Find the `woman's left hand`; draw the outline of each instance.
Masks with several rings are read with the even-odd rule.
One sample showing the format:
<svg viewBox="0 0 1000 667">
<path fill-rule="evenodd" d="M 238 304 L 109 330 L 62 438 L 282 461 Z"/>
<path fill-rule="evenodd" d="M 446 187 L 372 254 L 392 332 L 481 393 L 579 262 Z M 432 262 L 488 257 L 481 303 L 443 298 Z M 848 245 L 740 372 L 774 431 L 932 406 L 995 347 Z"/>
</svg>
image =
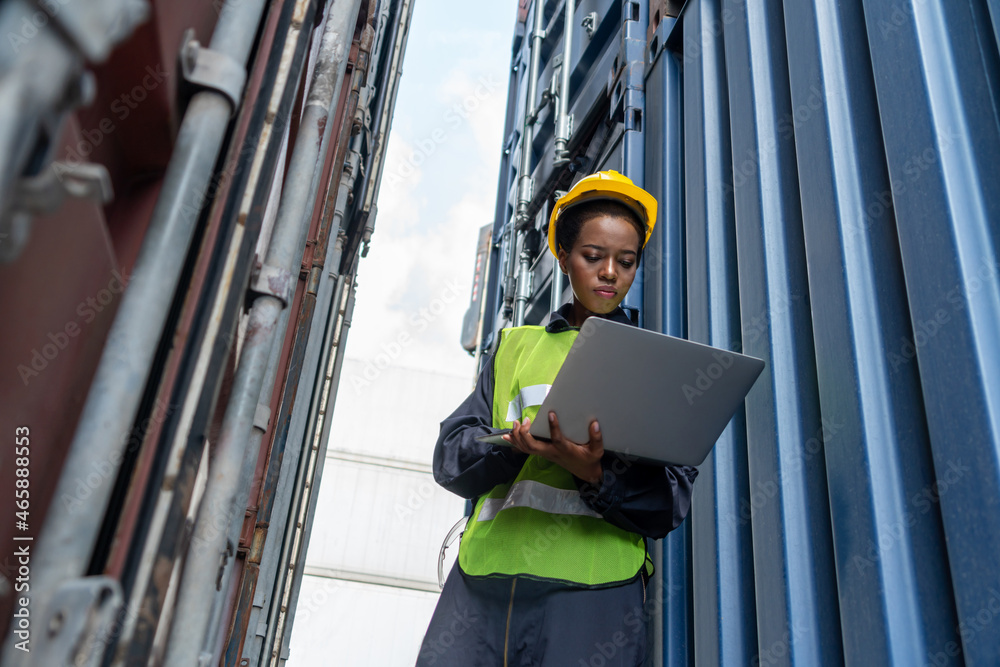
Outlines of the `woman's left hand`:
<svg viewBox="0 0 1000 667">
<path fill-rule="evenodd" d="M 603 477 L 603 470 L 600 462 L 604 452 L 603 441 L 597 420 L 591 423 L 589 428 L 590 440 L 585 444 L 580 444 L 567 439 L 562 433 L 555 412 L 549 412 L 550 442 L 536 439 L 529 432 L 531 422 L 530 418 L 523 422 L 515 421 L 511 433 L 503 436 L 517 450 L 526 454 L 534 454 L 559 465 L 577 477 L 593 484 L 600 484 Z"/>
</svg>

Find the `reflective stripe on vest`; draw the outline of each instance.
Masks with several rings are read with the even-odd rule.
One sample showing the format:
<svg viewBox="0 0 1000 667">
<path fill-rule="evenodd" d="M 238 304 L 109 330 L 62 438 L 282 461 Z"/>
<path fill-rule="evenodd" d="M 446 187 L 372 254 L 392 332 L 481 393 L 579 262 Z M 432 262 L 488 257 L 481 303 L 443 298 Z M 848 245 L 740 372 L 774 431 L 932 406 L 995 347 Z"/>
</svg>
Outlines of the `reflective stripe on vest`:
<svg viewBox="0 0 1000 667">
<path fill-rule="evenodd" d="M 530 455 L 514 480 L 497 486 L 478 499 L 460 544 L 458 563 L 464 574 L 475 577 L 521 576 L 594 587 L 613 585 L 631 580 L 638 574 L 645 561 L 645 542 L 642 536 L 614 526 L 585 504 L 572 473 L 540 457 Z M 502 330 L 500 345 L 494 358 L 494 386 L 492 424 L 494 428 L 511 427 L 514 420 L 534 419 L 541 403 L 579 332 L 571 329 L 551 334 L 538 325 Z"/>
<path fill-rule="evenodd" d="M 539 385 L 533 385 L 522 388 L 516 397 L 510 402 L 506 416 L 506 421 L 511 422 L 521 419 L 523 411 L 527 408 L 532 407 L 540 407 L 551 388 L 551 384 L 541 384 Z"/>
<path fill-rule="evenodd" d="M 482 504 L 476 520 L 483 521 L 492 520 L 500 511 L 515 507 L 528 507 L 551 514 L 578 515 L 602 518 L 602 515 L 589 508 L 583 501 L 577 489 L 558 489 L 536 481 L 524 480 L 514 484 L 503 498 L 487 498 Z"/>
</svg>

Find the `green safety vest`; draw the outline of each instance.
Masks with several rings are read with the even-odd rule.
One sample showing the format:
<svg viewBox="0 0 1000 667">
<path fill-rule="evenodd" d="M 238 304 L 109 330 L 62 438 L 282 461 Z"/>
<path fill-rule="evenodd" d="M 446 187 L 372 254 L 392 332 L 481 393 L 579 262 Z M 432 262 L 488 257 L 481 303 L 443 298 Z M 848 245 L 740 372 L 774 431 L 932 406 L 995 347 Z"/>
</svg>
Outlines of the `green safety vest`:
<svg viewBox="0 0 1000 667">
<path fill-rule="evenodd" d="M 638 574 L 646 559 L 644 537 L 612 525 L 584 503 L 571 473 L 560 466 L 531 454 L 513 482 L 498 485 L 477 501 L 460 543 L 458 561 L 462 571 L 471 576 L 521 576 L 598 587 L 630 581 Z M 493 428 L 511 428 L 514 420 L 535 419 L 539 408 L 578 333 L 576 328 L 550 334 L 541 326 L 523 326 L 503 330 L 494 365 Z"/>
</svg>

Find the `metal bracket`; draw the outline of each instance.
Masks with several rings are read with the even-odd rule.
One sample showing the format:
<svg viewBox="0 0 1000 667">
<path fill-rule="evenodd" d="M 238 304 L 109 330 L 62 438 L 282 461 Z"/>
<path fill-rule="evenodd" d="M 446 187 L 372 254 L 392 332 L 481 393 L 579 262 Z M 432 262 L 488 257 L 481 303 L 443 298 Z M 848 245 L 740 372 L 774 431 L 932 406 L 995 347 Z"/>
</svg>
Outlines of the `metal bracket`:
<svg viewBox="0 0 1000 667">
<path fill-rule="evenodd" d="M 120 584 L 116 579 L 105 576 L 93 576 L 71 581 L 61 586 L 55 593 L 43 619 L 41 627 L 45 637 L 32 648 L 38 653 L 32 655 L 34 665 L 73 665 L 79 667 L 97 667 L 102 661 L 104 653 L 114 636 L 115 624 L 124 600 Z"/>
<path fill-rule="evenodd" d="M 56 211 L 68 197 L 90 199 L 101 204 L 109 203 L 113 197 L 113 189 L 109 173 L 103 165 L 92 163 L 71 164 L 66 162 L 53 162 L 37 175 L 23 178 L 15 184 L 15 190 L 12 209 L 34 215 L 44 215 Z"/>
<path fill-rule="evenodd" d="M 64 162 L 53 162 L 37 175 L 23 178 L 16 182 L 12 191 L 10 207 L 0 217 L 0 263 L 11 262 L 17 258 L 28 243 L 32 217 L 49 214 L 59 209 L 67 198 L 87 198 L 102 204 L 110 202 L 113 196 L 111 180 L 106 168 L 101 164 L 85 163 L 75 165 Z"/>
<path fill-rule="evenodd" d="M 296 281 L 296 275 L 284 269 L 270 265 L 263 264 L 256 269 L 250 283 L 250 292 L 255 294 L 272 296 L 282 301 L 284 308 L 291 303 Z"/>
<path fill-rule="evenodd" d="M 179 69 L 182 75 L 183 89 L 178 93 L 184 107 L 192 96 L 200 90 L 211 90 L 221 93 L 227 97 L 232 107 L 231 115 L 239 108 L 246 79 L 246 71 L 244 66 L 228 55 L 203 47 L 194 37 L 194 30 L 189 28 L 183 35 L 179 58 Z"/>
<path fill-rule="evenodd" d="M 592 38 L 596 30 L 596 26 L 598 17 L 598 13 L 596 11 L 592 11 L 583 18 L 581 25 L 586 31 L 588 39 Z"/>
<path fill-rule="evenodd" d="M 256 407 L 253 422 L 253 427 L 265 434 L 269 424 L 270 414 L 270 410 L 269 406 L 259 403 Z"/>
<path fill-rule="evenodd" d="M 54 155 L 60 153 L 59 144 L 66 112 L 93 101 L 96 89 L 94 74 L 83 70 L 86 58 L 97 59 L 98 54 L 110 51 L 114 41 L 126 35 L 106 23 L 128 21 L 128 12 L 121 7 L 122 0 L 95 0 L 89 3 L 58 3 L 51 0 L 9 0 L 2 5 L 10 10 L 8 20 L 18 17 L 23 21 L 21 36 L 10 33 L 14 52 L 25 51 L 3 66 L 4 98 L 10 106 L 3 122 L 6 129 L 0 159 L 3 163 L 0 203 L 0 263 L 14 262 L 30 240 L 33 212 L 55 210 L 65 197 L 58 196 L 51 205 L 25 207 L 17 198 L 31 198 L 34 190 L 41 188 L 53 191 L 46 181 L 50 175 L 44 173 Z M 81 45 L 90 39 L 94 49 Z"/>
</svg>

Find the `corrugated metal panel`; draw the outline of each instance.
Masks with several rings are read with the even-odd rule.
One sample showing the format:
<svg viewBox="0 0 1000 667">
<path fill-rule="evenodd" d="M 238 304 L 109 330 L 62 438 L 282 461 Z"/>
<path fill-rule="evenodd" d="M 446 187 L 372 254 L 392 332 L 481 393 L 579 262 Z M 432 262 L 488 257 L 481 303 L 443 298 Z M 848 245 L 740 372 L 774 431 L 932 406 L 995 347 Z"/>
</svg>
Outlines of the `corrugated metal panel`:
<svg viewBox="0 0 1000 667">
<path fill-rule="evenodd" d="M 957 630 L 967 664 L 991 664 L 1000 659 L 1000 571 L 996 556 L 1000 551 L 1000 390 L 996 373 L 1000 366 L 1000 287 L 997 280 L 1000 245 L 1000 191 L 997 187 L 1000 146 L 998 129 L 997 48 L 981 3 L 927 2 L 908 4 L 900 13 L 878 3 L 863 3 L 899 239 L 906 288 L 897 297 L 908 304 L 913 333 L 891 340 L 886 354 L 892 368 L 912 367 L 919 372 L 924 411 L 920 426 L 927 429 L 939 486 L 912 498 L 910 502 L 937 500 L 942 516 L 959 623 Z M 935 642 L 928 650 L 948 653 L 945 642 Z M 994 1 L 990 6 L 995 27 L 999 8 Z"/>
<path fill-rule="evenodd" d="M 903 276 L 892 212 L 862 230 L 856 224 L 881 193 L 889 191 L 870 61 L 864 49 L 864 18 L 855 8 L 788 3 L 785 8 L 794 135 L 799 165 L 798 180 L 804 206 L 802 218 L 808 265 L 820 401 L 824 428 L 837 432 L 825 447 L 846 661 L 877 658 L 881 663 L 919 664 L 929 650 L 953 638 L 955 621 L 951 600 L 951 583 L 939 575 L 948 569 L 938 512 L 928 513 L 919 521 L 909 520 L 909 500 L 935 481 L 915 366 L 897 367 L 883 352 L 911 333 L 905 306 Z M 859 547 L 898 540 L 900 548 L 881 549 L 877 562 L 858 561 Z"/>
<path fill-rule="evenodd" d="M 988 83 L 997 51 L 981 12 L 927 2 L 895 6 L 824 2 L 765 3 L 690 1 L 676 24 L 659 29 L 670 50 L 649 68 L 650 80 L 679 65 L 685 100 L 647 84 L 647 118 L 653 94 L 663 95 L 664 117 L 684 116 L 684 152 L 665 149 L 664 168 L 685 180 L 688 337 L 765 358 L 769 366 L 746 401 L 745 418 L 735 418 L 702 471 L 692 512 L 696 664 L 990 664 L 998 658 L 997 632 L 983 632 L 997 580 L 997 533 L 980 528 L 997 522 L 997 403 L 987 370 L 996 364 L 996 267 L 998 200 L 985 184 L 1000 164 L 995 91 Z M 670 123 L 650 120 L 647 150 L 670 136 Z M 988 345 L 983 325 L 994 333 Z"/>
<path fill-rule="evenodd" d="M 617 108 L 616 94 L 574 100 L 574 114 L 608 119 L 572 138 L 577 172 L 618 167 L 658 197 L 662 214 L 644 258 L 643 283 L 627 303 L 642 306 L 642 326 L 764 358 L 767 369 L 701 469 L 690 519 L 662 543 L 662 647 L 655 664 L 866 665 L 988 665 L 1000 659 L 1000 389 L 996 375 L 1000 367 L 1000 188 L 996 188 L 1000 164 L 1000 3 L 915 0 L 887 3 L 872 0 L 779 2 L 688 0 L 679 16 L 651 28 L 645 56 L 640 125 Z M 596 21 L 619 20 L 618 46 L 603 51 L 627 69 L 637 65 L 629 41 L 634 4 L 624 1 Z M 534 211 L 576 174 L 536 167 Z M 573 81 L 618 80 L 611 58 L 601 57 Z M 540 273 L 527 313 L 544 311 L 548 285 Z M 551 132 L 537 127 L 535 147 L 544 162 L 550 154 Z M 510 97 L 523 109 L 524 80 L 514 80 Z M 501 188 L 497 209 L 509 211 L 509 189 Z M 515 42 L 514 63 L 523 62 L 525 50 Z M 499 313 L 485 325 L 486 335 L 503 317 Z"/>
<path fill-rule="evenodd" d="M 735 17 L 724 29 L 733 165 L 731 181 L 736 225 L 740 313 L 743 329 L 743 351 L 766 361 L 766 369 L 746 400 L 747 438 L 751 500 L 761 492 L 768 498 L 752 510 L 754 576 L 757 586 L 758 649 L 784 650 L 790 662 L 815 665 L 839 662 L 839 625 L 837 615 L 817 613 L 816 602 L 836 599 L 830 519 L 823 456 L 805 457 L 804 442 L 822 432 L 809 308 L 810 304 L 801 221 L 801 201 L 797 187 L 794 134 L 781 132 L 781 120 L 791 112 L 781 8 L 777 3 L 750 3 L 742 7 L 723 1 L 723 11 Z M 760 323 L 752 331 L 745 330 L 751 322 Z"/>
<path fill-rule="evenodd" d="M 716 20 L 720 4 L 705 2 L 687 10 L 684 27 L 697 43 L 699 56 L 680 59 L 661 57 L 656 64 L 674 63 L 682 69 L 685 134 L 682 151 L 687 160 L 686 170 L 671 169 L 684 184 L 684 236 L 686 243 L 688 337 L 693 340 L 735 350 L 742 346 L 739 315 L 739 295 L 732 197 L 724 196 L 720 185 L 732 166 L 728 118 L 729 112 L 722 35 L 707 28 Z M 749 493 L 745 414 L 738 413 L 719 439 L 712 456 L 701 466 L 690 518 L 694 552 L 733 554 L 727 559 L 709 559 L 694 568 L 695 655 L 705 664 L 749 664 L 756 651 L 756 614 L 750 517 L 743 512 Z M 677 149 L 664 161 L 673 166 L 679 164 L 682 149 Z M 683 299 L 683 287 L 674 291 L 675 298 Z"/>
</svg>

